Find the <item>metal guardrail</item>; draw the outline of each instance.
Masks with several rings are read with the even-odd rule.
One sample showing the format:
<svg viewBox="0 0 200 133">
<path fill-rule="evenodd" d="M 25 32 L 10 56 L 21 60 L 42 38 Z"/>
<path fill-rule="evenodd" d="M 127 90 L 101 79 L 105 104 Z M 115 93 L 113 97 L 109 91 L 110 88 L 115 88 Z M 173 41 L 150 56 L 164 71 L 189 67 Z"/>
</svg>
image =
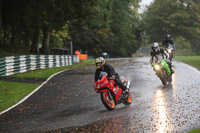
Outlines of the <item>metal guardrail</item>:
<svg viewBox="0 0 200 133">
<path fill-rule="evenodd" d="M 74 63 L 79 63 L 79 59 L 78 55 L 23 55 L 19 56 L 12 56 L 1 58 L 0 59 L 0 76 L 7 76 L 18 73 L 22 73 L 30 70 L 41 69 L 47 68 L 58 67 L 62 66 L 71 65 Z"/>
</svg>

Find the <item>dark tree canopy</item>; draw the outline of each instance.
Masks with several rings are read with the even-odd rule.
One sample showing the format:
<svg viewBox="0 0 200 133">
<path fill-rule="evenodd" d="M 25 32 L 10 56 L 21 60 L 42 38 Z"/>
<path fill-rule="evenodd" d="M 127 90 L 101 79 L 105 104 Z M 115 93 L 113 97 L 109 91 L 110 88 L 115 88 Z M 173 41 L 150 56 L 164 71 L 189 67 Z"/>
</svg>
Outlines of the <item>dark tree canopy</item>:
<svg viewBox="0 0 200 133">
<path fill-rule="evenodd" d="M 180 53 L 184 54 L 185 50 L 190 51 L 194 51 L 191 53 L 193 53 L 200 54 L 200 37 L 199 39 L 200 33 L 200 4 L 198 0 L 155 0 L 154 3 L 149 6 L 147 11 L 143 14 L 143 21 L 144 25 L 146 28 L 144 29 L 145 35 L 149 37 L 149 42 L 151 43 L 155 41 L 160 42 L 165 39 L 166 34 L 171 34 L 175 40 L 176 42 L 177 47 L 181 48 L 185 49 L 183 47 L 186 42 L 188 44 L 186 45 L 191 47 L 186 47 L 185 48 L 186 49 Z"/>
<path fill-rule="evenodd" d="M 138 8 L 138 0 L 89 0 L 40 0 L 36 1 L 30 0 L 1 0 L 0 7 L 0 45 L 3 51 L 9 51 L 10 53 L 20 53 L 27 54 L 31 53 L 38 54 L 49 54 L 49 48 L 64 47 L 63 43 L 72 40 L 75 49 L 80 49 L 84 52 L 94 56 L 102 55 L 102 52 L 108 52 L 112 57 L 127 56 L 131 56 L 131 54 L 135 52 L 140 45 L 140 28 L 141 28 L 138 15 L 136 8 Z"/>
</svg>

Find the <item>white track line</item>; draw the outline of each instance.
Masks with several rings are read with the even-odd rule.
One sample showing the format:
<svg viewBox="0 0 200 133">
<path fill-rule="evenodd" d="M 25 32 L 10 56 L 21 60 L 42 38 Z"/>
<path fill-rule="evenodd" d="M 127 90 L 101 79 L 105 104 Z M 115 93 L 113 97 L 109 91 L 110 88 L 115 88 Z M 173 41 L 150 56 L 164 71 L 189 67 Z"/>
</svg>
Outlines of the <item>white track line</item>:
<svg viewBox="0 0 200 133">
<path fill-rule="evenodd" d="M 26 96 L 20 101 L 14 105 L 5 110 L 1 112 L 0 111 L 0 115 L 4 113 L 9 111 L 10 110 L 14 108 L 23 102 L 27 99 L 37 91 L 45 84 L 52 78 L 58 74 L 59 74 L 69 69 L 64 69 L 66 70 L 63 70 L 52 75 L 38 87 L 31 92 L 31 93 Z"/>
</svg>

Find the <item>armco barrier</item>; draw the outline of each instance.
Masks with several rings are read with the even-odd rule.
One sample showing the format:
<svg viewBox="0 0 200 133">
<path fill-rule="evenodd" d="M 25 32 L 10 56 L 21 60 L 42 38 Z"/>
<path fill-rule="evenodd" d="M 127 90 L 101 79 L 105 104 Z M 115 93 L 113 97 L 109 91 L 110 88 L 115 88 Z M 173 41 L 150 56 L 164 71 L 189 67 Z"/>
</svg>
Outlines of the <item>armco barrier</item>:
<svg viewBox="0 0 200 133">
<path fill-rule="evenodd" d="M 47 68 L 58 67 L 62 66 L 71 65 L 74 63 L 79 63 L 79 59 L 78 55 L 23 55 L 19 56 L 12 56 L 1 58 L 0 59 L 0 76 L 7 76 L 18 73 L 22 73 L 31 70 Z"/>
</svg>

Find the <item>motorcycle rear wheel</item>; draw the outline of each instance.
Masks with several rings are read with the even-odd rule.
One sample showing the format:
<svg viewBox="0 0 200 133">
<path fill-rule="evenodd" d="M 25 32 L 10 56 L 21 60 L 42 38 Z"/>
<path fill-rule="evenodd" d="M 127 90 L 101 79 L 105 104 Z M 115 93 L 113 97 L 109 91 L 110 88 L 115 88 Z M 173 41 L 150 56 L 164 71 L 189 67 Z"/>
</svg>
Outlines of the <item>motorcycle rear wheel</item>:
<svg viewBox="0 0 200 133">
<path fill-rule="evenodd" d="M 101 99 L 105 107 L 109 110 L 114 110 L 115 108 L 115 103 L 114 99 L 111 99 L 109 95 L 108 91 L 104 92 L 102 92 L 101 95 Z"/>
</svg>

